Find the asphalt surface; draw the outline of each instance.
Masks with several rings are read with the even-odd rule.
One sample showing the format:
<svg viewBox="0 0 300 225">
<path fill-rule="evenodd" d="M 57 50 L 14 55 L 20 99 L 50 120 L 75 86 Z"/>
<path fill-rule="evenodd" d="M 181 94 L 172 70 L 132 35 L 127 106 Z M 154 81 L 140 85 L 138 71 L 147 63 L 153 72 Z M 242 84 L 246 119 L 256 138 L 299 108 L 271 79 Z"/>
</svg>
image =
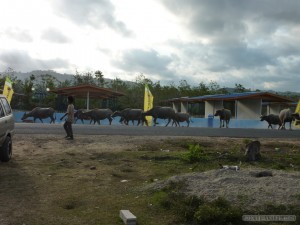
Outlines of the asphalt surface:
<svg viewBox="0 0 300 225">
<path fill-rule="evenodd" d="M 300 129 L 293 130 L 260 129 L 256 129 L 228 128 L 218 128 L 196 127 L 164 127 L 158 126 L 154 127 L 138 126 L 112 125 L 94 125 L 74 124 L 73 129 L 74 135 L 118 135 L 141 136 L 192 136 L 215 137 L 226 137 L 249 138 L 300 138 Z M 62 124 L 52 124 L 30 123 L 15 123 L 15 134 L 60 134 L 64 136 L 65 132 Z"/>
</svg>

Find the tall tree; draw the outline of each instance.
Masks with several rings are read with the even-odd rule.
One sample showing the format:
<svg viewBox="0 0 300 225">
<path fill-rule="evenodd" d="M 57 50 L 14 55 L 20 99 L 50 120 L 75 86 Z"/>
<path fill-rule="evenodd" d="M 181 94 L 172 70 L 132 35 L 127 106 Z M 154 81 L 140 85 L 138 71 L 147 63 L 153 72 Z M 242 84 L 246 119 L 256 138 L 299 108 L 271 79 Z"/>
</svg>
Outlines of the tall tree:
<svg viewBox="0 0 300 225">
<path fill-rule="evenodd" d="M 103 73 L 99 70 L 97 70 L 96 72 L 95 70 L 94 76 L 95 74 L 96 81 L 98 86 L 103 87 L 104 87 L 105 82 Z"/>
<path fill-rule="evenodd" d="M 246 88 L 241 84 L 239 84 L 235 83 L 235 90 L 233 90 L 237 93 L 242 93 L 246 91 Z"/>
</svg>

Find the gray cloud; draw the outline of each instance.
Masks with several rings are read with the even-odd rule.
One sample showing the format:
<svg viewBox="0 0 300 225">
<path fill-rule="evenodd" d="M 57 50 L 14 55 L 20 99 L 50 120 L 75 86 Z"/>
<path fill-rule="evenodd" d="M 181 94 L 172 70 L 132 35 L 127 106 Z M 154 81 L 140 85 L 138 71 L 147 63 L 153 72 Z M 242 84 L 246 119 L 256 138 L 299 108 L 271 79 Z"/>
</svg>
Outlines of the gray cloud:
<svg viewBox="0 0 300 225">
<path fill-rule="evenodd" d="M 42 33 L 41 38 L 50 42 L 62 44 L 70 42 L 71 40 L 66 36 L 59 30 L 55 28 L 48 28 Z"/>
<path fill-rule="evenodd" d="M 116 66 L 123 70 L 130 72 L 138 72 L 146 74 L 147 76 L 156 75 L 164 76 L 166 80 L 171 79 L 175 75 L 167 68 L 173 60 L 168 56 L 161 55 L 156 51 L 152 49 L 152 50 L 147 51 L 139 49 L 133 49 L 122 53 L 120 58 L 112 60 L 112 65 Z"/>
<path fill-rule="evenodd" d="M 43 60 L 35 59 L 29 56 L 26 52 L 22 51 L 5 51 L 0 53 L 0 66 L 3 70 L 8 67 L 12 68 L 17 71 L 21 71 L 42 70 L 52 70 L 69 67 L 69 65 L 68 61 L 62 59 L 56 58 L 57 59 Z"/>
<path fill-rule="evenodd" d="M 201 74 L 212 74 L 222 86 L 232 86 L 236 83 L 241 83 L 247 87 L 248 84 L 259 89 L 263 89 L 272 83 L 277 89 L 288 90 L 293 87 L 295 91 L 299 90 L 294 83 L 300 81 L 299 72 L 300 46 L 299 36 L 300 32 L 300 12 L 299 14 L 300 2 L 297 0 L 283 1 L 279 0 L 242 0 L 238 1 L 234 0 L 188 0 L 184 1 L 176 0 L 162 0 L 162 2 L 168 10 L 181 19 L 182 25 L 186 27 L 186 31 L 194 38 L 193 42 L 171 43 L 169 44 L 178 50 L 180 59 L 176 62 L 183 65 L 177 67 L 188 67 L 194 80 L 203 78 Z M 209 40 L 207 43 L 201 41 L 204 39 Z M 198 75 L 193 76 L 193 72 Z"/>
<path fill-rule="evenodd" d="M 30 31 L 26 30 L 24 30 L 17 28 L 13 27 L 8 29 L 0 33 L 0 36 L 4 36 L 10 38 L 8 39 L 13 39 L 18 41 L 26 43 L 27 42 L 31 42 L 33 41 L 33 37 L 31 36 Z"/>
<path fill-rule="evenodd" d="M 114 13 L 115 9 L 111 2 L 108 0 L 56 0 L 53 4 L 56 9 L 57 9 L 59 14 L 70 19 L 75 23 L 82 25 L 90 25 L 97 28 L 105 25 L 118 32 L 126 36 L 131 36 L 133 32 L 129 30 L 123 22 L 118 20 L 114 17 Z"/>
</svg>

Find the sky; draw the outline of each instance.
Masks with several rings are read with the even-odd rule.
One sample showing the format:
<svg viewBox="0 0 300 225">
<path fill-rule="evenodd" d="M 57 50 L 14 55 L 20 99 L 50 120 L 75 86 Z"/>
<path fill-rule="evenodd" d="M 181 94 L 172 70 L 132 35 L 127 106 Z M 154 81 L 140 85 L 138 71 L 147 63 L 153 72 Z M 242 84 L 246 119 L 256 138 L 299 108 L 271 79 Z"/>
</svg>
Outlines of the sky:
<svg viewBox="0 0 300 225">
<path fill-rule="evenodd" d="M 99 70 L 103 72 L 105 78 L 134 81 L 141 73 L 147 78 L 162 85 L 176 84 L 185 81 L 192 86 L 197 86 L 202 82 L 206 83 L 215 82 L 222 87 L 235 87 L 236 83 L 251 89 L 300 92 L 300 0 L 150 0 L 6 0 L 2 0 L 0 4 L 1 11 L 0 16 L 0 71 L 5 71 L 10 68 L 17 72 L 29 72 L 35 70 L 53 70 L 57 72 L 70 74 L 91 72 Z"/>
</svg>

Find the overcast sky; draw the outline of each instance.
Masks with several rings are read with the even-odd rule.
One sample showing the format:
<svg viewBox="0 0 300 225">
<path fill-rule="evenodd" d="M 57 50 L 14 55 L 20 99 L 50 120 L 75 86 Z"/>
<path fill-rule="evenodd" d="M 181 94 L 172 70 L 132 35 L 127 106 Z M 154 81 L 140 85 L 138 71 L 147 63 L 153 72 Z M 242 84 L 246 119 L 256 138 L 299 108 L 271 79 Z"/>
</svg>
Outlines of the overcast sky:
<svg viewBox="0 0 300 225">
<path fill-rule="evenodd" d="M 177 86 L 180 80 L 185 80 L 192 86 L 196 86 L 201 82 L 215 81 L 222 87 L 234 87 L 236 83 L 252 89 L 283 91 L 300 91 L 300 0 L 154 0 L 8 0 L 2 0 L 0 4 L 0 71 L 5 71 L 9 66 L 18 72 L 29 72 L 33 70 L 53 70 L 57 72 L 75 74 L 76 70 L 81 73 L 92 71 L 101 70 L 106 78 L 117 78 L 134 81 L 141 72 L 154 82 L 160 81 L 162 85 L 174 82 Z"/>
</svg>

